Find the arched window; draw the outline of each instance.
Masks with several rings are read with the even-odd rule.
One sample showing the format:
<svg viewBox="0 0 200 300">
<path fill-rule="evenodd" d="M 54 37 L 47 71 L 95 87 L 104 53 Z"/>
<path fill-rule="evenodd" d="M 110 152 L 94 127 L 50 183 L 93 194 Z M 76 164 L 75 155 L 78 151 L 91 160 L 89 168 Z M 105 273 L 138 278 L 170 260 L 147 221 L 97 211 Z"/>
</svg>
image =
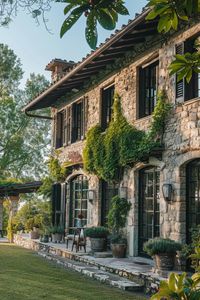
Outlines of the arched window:
<svg viewBox="0 0 200 300">
<path fill-rule="evenodd" d="M 149 167 L 141 170 L 139 174 L 139 235 L 138 239 L 139 245 L 139 255 L 145 255 L 143 249 L 144 242 L 148 241 L 151 238 L 158 237 L 160 234 L 160 173 L 157 167 Z"/>
<path fill-rule="evenodd" d="M 70 226 L 74 227 L 78 227 L 79 222 L 78 220 L 81 215 L 82 219 L 82 226 L 87 225 L 88 211 L 88 181 L 86 176 L 82 175 L 77 175 L 71 182 L 70 186 L 71 190 L 70 213 Z"/>
<path fill-rule="evenodd" d="M 187 224 L 186 228 L 187 234 L 187 242 L 191 242 L 191 229 L 197 227 L 195 226 L 200 225 L 200 159 L 198 159 L 191 162 L 187 165 L 186 172 L 186 185 L 187 205 L 187 209 L 186 214 Z"/>
</svg>

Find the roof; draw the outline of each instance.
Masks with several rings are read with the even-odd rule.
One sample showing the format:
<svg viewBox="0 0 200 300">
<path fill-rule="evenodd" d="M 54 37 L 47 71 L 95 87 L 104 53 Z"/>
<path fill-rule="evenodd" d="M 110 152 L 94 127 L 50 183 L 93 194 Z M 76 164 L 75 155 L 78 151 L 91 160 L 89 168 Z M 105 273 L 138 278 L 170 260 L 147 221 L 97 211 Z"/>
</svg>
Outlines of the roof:
<svg viewBox="0 0 200 300">
<path fill-rule="evenodd" d="M 42 182 L 40 181 L 33 181 L 35 182 L 21 183 L 13 183 L 1 184 L 0 187 L 0 197 L 11 196 L 27 193 L 31 193 L 36 191 L 42 184 Z"/>
<path fill-rule="evenodd" d="M 127 25 L 122 26 L 121 30 L 117 30 L 103 43 L 94 51 L 89 54 L 78 63 L 68 70 L 68 72 L 60 79 L 52 84 L 44 91 L 31 100 L 23 109 L 23 111 L 30 111 L 47 107 L 51 107 L 59 98 L 74 90 L 80 91 L 84 87 L 84 83 L 92 77 L 105 69 L 107 65 L 114 63 L 117 58 L 123 58 L 126 52 L 133 50 L 134 46 L 145 42 L 146 38 L 150 38 L 156 34 L 157 34 L 157 20 L 147 21 L 146 17 L 150 10 L 149 8 L 145 8 L 141 14 L 137 14 L 134 20 L 130 20 Z"/>
</svg>

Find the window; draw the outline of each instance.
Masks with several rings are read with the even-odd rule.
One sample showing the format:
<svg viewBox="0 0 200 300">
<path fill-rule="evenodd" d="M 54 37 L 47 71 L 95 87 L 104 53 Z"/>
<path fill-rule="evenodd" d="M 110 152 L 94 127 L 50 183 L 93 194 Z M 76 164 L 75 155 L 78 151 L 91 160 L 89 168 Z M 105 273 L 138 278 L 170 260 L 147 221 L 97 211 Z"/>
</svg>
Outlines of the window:
<svg viewBox="0 0 200 300">
<path fill-rule="evenodd" d="M 80 140 L 83 139 L 84 135 L 84 105 L 83 100 L 82 100 L 78 102 L 73 104 L 72 107 L 72 112 L 73 114 L 72 119 L 73 117 L 72 122 L 73 127 L 72 130 L 72 142 L 75 142 Z"/>
<path fill-rule="evenodd" d="M 108 126 L 109 122 L 110 123 L 112 115 L 112 109 L 114 98 L 114 89 L 115 89 L 114 85 L 108 87 L 103 89 L 102 92 L 102 107 L 101 124 L 104 131 Z"/>
<path fill-rule="evenodd" d="M 187 194 L 186 202 L 187 206 L 186 207 L 186 224 L 187 242 L 190 243 L 192 238 L 192 229 L 197 228 L 198 225 L 200 225 L 200 158 L 189 163 L 186 168 L 186 196 Z"/>
<path fill-rule="evenodd" d="M 101 206 L 101 225 L 106 227 L 108 219 L 107 221 L 107 219 L 111 203 L 112 198 L 115 196 L 119 194 L 119 188 L 118 184 L 109 183 L 103 180 L 102 179 L 101 185 L 102 189 L 102 193 L 101 200 L 102 201 Z"/>
<path fill-rule="evenodd" d="M 139 178 L 139 186 L 140 190 L 139 197 L 139 235 L 138 239 L 139 243 L 139 254 L 143 256 L 145 255 L 143 248 L 144 243 L 150 239 L 156 237 L 160 237 L 160 173 L 158 169 L 154 167 L 148 167 L 140 171 Z"/>
<path fill-rule="evenodd" d="M 56 119 L 56 148 L 59 148 L 63 146 L 64 145 L 64 141 L 65 137 L 64 139 L 65 125 L 65 110 L 62 110 L 64 111 L 58 113 Z"/>
<path fill-rule="evenodd" d="M 56 149 L 70 144 L 74 142 L 78 141 L 84 138 L 86 128 L 87 116 L 87 98 L 84 98 L 77 102 L 76 102 L 69 106 L 65 109 L 60 112 L 57 113 L 55 125 L 56 125 L 55 136 L 55 147 Z"/>
<path fill-rule="evenodd" d="M 70 214 L 70 225 L 73 227 L 77 227 L 78 223 L 79 215 L 82 215 L 82 226 L 83 226 L 87 225 L 88 211 L 88 182 L 87 178 L 83 175 L 78 175 L 78 176 L 74 178 L 71 182 L 71 193 Z"/>
<path fill-rule="evenodd" d="M 176 78 L 176 97 L 177 101 L 182 101 L 182 100 L 186 101 L 197 97 L 200 97 L 200 74 L 198 74 L 194 72 L 192 76 L 192 78 L 190 82 L 188 84 L 184 79 L 178 82 Z M 181 55 L 185 53 L 190 52 L 191 53 L 195 51 L 194 45 L 195 41 L 196 38 L 186 40 L 184 43 L 177 44 L 176 47 L 176 54 L 180 54 Z"/>
<path fill-rule="evenodd" d="M 158 69 L 159 61 L 157 61 L 153 63 L 148 65 L 149 66 L 144 66 L 139 69 L 139 118 L 140 118 L 151 115 L 154 110 L 155 104 L 156 106 L 157 87 Z"/>
</svg>

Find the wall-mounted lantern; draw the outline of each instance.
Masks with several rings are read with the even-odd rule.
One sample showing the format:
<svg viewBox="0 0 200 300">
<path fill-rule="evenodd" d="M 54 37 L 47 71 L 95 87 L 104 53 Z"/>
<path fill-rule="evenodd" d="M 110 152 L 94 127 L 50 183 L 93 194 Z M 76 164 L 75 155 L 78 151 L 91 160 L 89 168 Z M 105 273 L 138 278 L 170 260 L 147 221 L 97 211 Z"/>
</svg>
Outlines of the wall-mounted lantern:
<svg viewBox="0 0 200 300">
<path fill-rule="evenodd" d="M 162 188 L 163 196 L 165 200 L 165 201 L 169 202 L 172 201 L 173 193 L 173 189 L 172 184 L 166 183 L 164 184 L 163 184 Z"/>
<path fill-rule="evenodd" d="M 88 191 L 88 198 L 89 202 L 93 203 L 94 199 L 95 201 L 96 195 L 95 190 L 91 190 L 93 189 L 89 190 Z"/>
<path fill-rule="evenodd" d="M 119 195 L 122 199 L 123 198 L 127 199 L 128 188 L 126 187 L 120 187 L 119 190 Z"/>
</svg>

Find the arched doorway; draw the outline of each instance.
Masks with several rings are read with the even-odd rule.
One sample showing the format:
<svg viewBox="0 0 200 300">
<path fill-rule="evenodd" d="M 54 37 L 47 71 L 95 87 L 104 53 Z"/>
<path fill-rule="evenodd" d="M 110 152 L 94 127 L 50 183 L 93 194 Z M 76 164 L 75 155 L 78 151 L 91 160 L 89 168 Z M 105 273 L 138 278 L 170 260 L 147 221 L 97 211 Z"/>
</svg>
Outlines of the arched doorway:
<svg viewBox="0 0 200 300">
<path fill-rule="evenodd" d="M 70 193 L 71 197 L 70 202 L 70 226 L 73 227 L 77 227 L 78 225 L 78 220 L 80 215 L 82 215 L 82 226 L 87 225 L 88 219 L 88 180 L 86 176 L 82 175 L 78 175 L 71 180 L 70 184 L 70 188 L 71 192 Z"/>
<path fill-rule="evenodd" d="M 191 229 L 197 227 L 195 226 L 200 225 L 200 159 L 196 159 L 189 163 L 186 168 L 186 238 L 187 242 L 191 242 Z"/>
<path fill-rule="evenodd" d="M 146 256 L 143 250 L 143 246 L 145 242 L 152 238 L 160 236 L 160 170 L 156 167 L 149 167 L 142 169 L 139 173 L 139 220 L 138 253 L 139 255 Z"/>
</svg>

